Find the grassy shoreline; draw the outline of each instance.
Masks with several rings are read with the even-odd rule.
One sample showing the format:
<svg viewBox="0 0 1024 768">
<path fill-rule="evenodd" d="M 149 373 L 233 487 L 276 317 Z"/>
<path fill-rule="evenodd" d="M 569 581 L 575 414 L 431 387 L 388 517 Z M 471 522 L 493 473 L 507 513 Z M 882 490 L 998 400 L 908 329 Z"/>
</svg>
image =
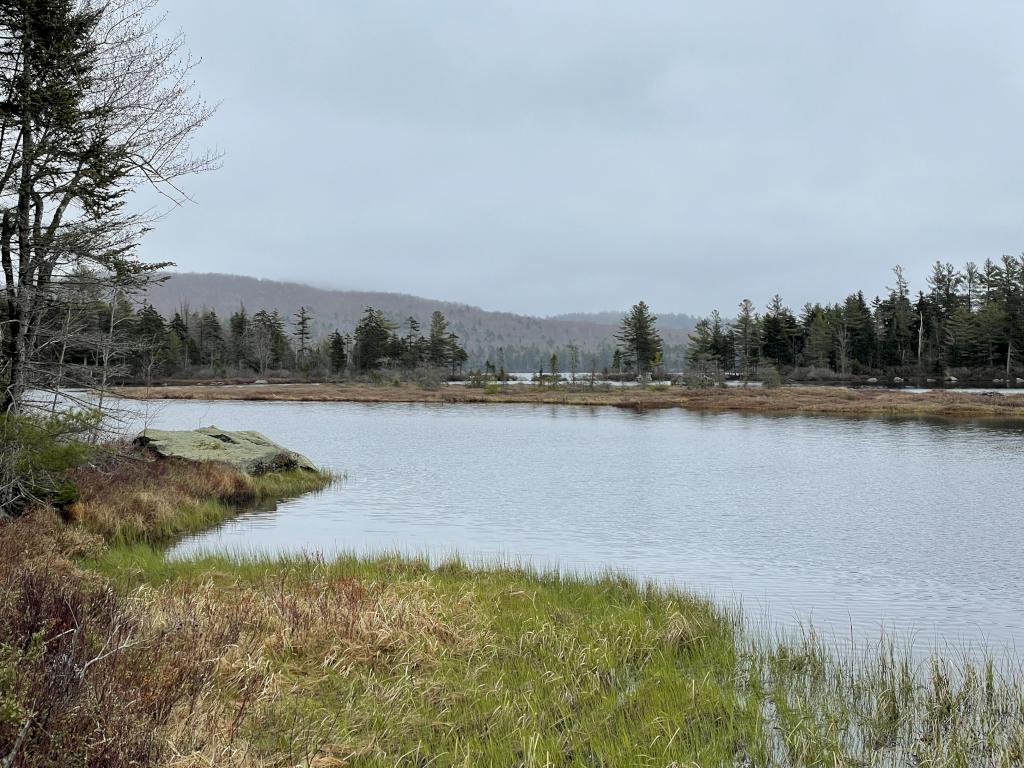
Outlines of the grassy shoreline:
<svg viewBox="0 0 1024 768">
<path fill-rule="evenodd" d="M 203 385 L 152 387 L 126 387 L 116 390 L 121 397 L 136 399 L 170 399 L 320 402 L 475 404 L 512 403 L 618 407 L 636 409 L 677 408 L 707 412 L 747 412 L 751 413 L 936 418 L 988 418 L 1024 421 L 1024 395 L 990 395 L 949 391 L 914 393 L 886 389 L 813 386 L 689 389 L 680 387 L 611 389 L 561 386 L 535 387 L 514 386 L 487 389 L 453 386 L 430 389 L 404 385 L 325 384 Z"/>
<path fill-rule="evenodd" d="M 1024 757 L 1024 684 L 985 661 L 938 657 L 919 664 L 884 643 L 859 659 L 823 646 L 812 636 L 783 640 L 748 636 L 740 618 L 687 593 L 616 576 L 577 576 L 518 568 L 471 568 L 456 559 L 434 564 L 411 557 L 165 559 L 165 547 L 175 536 L 214 524 L 238 511 L 237 505 L 321 487 L 327 476 L 285 474 L 252 480 L 224 466 L 165 461 L 94 467 L 75 476 L 80 498 L 62 517 L 47 509 L 0 527 L 0 758 L 22 727 L 45 715 L 46 729 L 33 727 L 16 767 L 78 762 L 87 765 L 256 766 L 656 766 L 1017 765 Z M 70 662 L 76 683 L 66 693 Z"/>
</svg>

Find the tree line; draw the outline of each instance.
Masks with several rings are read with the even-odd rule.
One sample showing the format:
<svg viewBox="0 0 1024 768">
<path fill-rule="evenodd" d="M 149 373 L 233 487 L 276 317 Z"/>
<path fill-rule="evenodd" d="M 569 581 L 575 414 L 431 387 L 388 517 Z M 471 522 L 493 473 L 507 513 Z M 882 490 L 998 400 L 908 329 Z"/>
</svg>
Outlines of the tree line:
<svg viewBox="0 0 1024 768">
<path fill-rule="evenodd" d="M 753 376 L 766 367 L 781 370 L 809 368 L 841 377 L 885 373 L 937 377 L 996 376 L 1009 380 L 1021 367 L 1021 355 L 1024 348 L 1024 256 L 1004 256 L 999 261 L 987 260 L 980 266 L 970 261 L 960 270 L 950 263 L 935 262 L 927 279 L 927 288 L 913 295 L 901 266 L 893 269 L 893 284 L 886 295 L 867 300 L 863 291 L 852 293 L 839 303 L 806 303 L 797 315 L 776 294 L 761 313 L 748 298 L 740 302 L 735 318 L 726 321 L 717 310 L 699 321 L 692 335 L 687 358 L 690 369 L 701 372 Z"/>
<path fill-rule="evenodd" d="M 211 310 L 193 311 L 184 305 L 168 319 L 148 303 L 136 304 L 125 293 L 104 294 L 104 282 L 83 272 L 74 280 L 65 281 L 62 300 L 53 305 L 54 315 L 41 326 L 54 332 L 39 363 L 51 369 L 61 368 L 63 382 L 94 384 L 130 380 L 150 383 L 173 377 L 301 375 L 313 378 L 347 374 L 364 374 L 387 369 L 413 370 L 427 368 L 438 369 L 453 375 L 462 371 L 467 355 L 442 312 L 435 311 L 424 334 L 417 318 L 409 316 L 401 327 L 389 321 L 381 310 L 368 306 L 355 328 L 346 334 L 337 329 L 326 335 L 314 333 L 314 315 L 304 306 L 292 317 L 282 317 L 278 310 L 249 313 L 243 306 L 224 319 Z M 69 306 L 74 306 L 74 329 L 63 328 L 56 313 Z"/>
</svg>

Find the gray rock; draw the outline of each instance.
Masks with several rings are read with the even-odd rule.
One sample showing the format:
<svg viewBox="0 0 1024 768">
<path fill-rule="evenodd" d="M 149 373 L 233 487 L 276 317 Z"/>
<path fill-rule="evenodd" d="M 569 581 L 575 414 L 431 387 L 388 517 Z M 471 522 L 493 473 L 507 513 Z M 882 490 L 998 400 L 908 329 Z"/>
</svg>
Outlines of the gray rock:
<svg viewBox="0 0 1024 768">
<path fill-rule="evenodd" d="M 878 383 L 878 378 L 876 377 L 871 377 L 866 380 L 868 384 L 873 384 Z"/>
<path fill-rule="evenodd" d="M 191 431 L 174 431 L 147 429 L 136 438 L 135 443 L 165 457 L 176 457 L 193 461 L 216 461 L 226 463 L 252 475 L 256 475 L 275 470 L 297 468 L 316 471 L 317 467 L 306 457 L 277 444 L 257 431 L 227 431 L 211 426 Z"/>
<path fill-rule="evenodd" d="M 901 377 L 897 376 L 893 378 L 893 382 L 899 384 L 904 383 L 904 379 Z"/>
</svg>

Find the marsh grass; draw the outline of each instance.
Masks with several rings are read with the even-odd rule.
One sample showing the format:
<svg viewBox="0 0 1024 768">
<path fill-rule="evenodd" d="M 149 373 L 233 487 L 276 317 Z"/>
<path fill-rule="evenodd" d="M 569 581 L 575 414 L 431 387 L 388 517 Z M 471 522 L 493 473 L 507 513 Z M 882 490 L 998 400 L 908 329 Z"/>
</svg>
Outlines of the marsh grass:
<svg viewBox="0 0 1024 768">
<path fill-rule="evenodd" d="M 467 387 L 426 388 L 414 386 L 388 387 L 363 384 L 284 384 L 257 387 L 204 385 L 173 386 L 152 388 L 122 388 L 121 396 L 142 399 L 248 400 L 253 401 L 379 402 L 564 404 L 586 406 L 606 406 L 635 409 L 679 408 L 698 411 L 731 411 L 755 413 L 924 418 L 994 418 L 1019 421 L 1024 419 L 1024 395 L 988 395 L 950 390 L 918 393 L 878 388 L 857 389 L 834 386 L 787 386 L 702 388 L 649 386 L 632 388 L 547 386 L 538 387 L 510 385 L 497 391 Z"/>
<path fill-rule="evenodd" d="M 150 604 L 152 614 L 167 622 L 198 621 L 213 637 L 225 633 L 221 623 L 242 627 L 238 646 L 222 658 L 203 714 L 206 730 L 176 728 L 170 740 L 185 764 L 249 765 L 726 766 L 1012 766 L 1022 761 L 1021 679 L 1012 667 L 966 655 L 918 656 L 884 638 L 874 647 L 827 646 L 810 631 L 786 638 L 746 630 L 740 613 L 724 613 L 702 599 L 612 575 L 586 577 L 520 568 L 469 567 L 457 558 L 433 565 L 418 558 L 346 556 L 331 562 L 304 558 L 214 557 L 170 562 L 148 546 L 111 548 L 92 565 Z"/>
<path fill-rule="evenodd" d="M 219 696 L 208 699 L 207 721 L 212 727 L 198 744 L 194 728 L 174 732 L 174 749 L 197 765 L 535 765 L 668 765 L 681 760 L 707 765 L 732 764 L 752 748 L 748 725 L 757 713 L 735 693 L 734 674 L 737 664 L 730 623 L 706 602 L 621 578 L 583 578 L 519 569 L 471 569 L 454 559 L 432 568 L 425 560 L 343 558 L 336 561 L 207 558 L 195 561 L 165 561 L 153 550 L 140 546 L 113 550 L 95 566 L 148 600 L 152 614 L 173 625 L 185 620 L 216 626 L 223 622 L 245 626 L 238 645 L 219 666 Z M 235 714 L 244 706 L 246 714 L 236 723 Z"/>
<path fill-rule="evenodd" d="M 270 500 L 275 501 L 322 489 L 333 480 L 329 472 L 312 472 L 301 469 L 273 472 L 254 477 L 246 475 L 225 464 L 211 462 L 199 463 L 171 458 L 155 459 L 147 454 L 119 452 L 70 472 L 70 478 L 77 490 L 77 500 L 66 509 L 69 519 L 113 544 L 156 543 L 165 542 L 175 536 L 204 530 L 237 514 L 240 509 Z"/>
<path fill-rule="evenodd" d="M 403 556 L 318 558 L 214 557 L 168 561 L 164 547 L 176 535 L 210 525 L 237 511 L 236 504 L 323 487 L 327 476 L 281 474 L 249 479 L 221 466 L 170 464 L 93 465 L 76 479 L 81 491 L 69 525 L 49 510 L 0 527 L 0 761 L 30 724 L 13 766 L 82 765 L 259 766 L 847 766 L 1014 766 L 1024 763 L 1024 687 L 1018 667 L 957 650 L 921 657 L 883 637 L 874 647 L 832 646 L 808 631 L 789 638 L 750 628 L 739 611 L 726 612 L 705 599 L 612 574 L 583 576 L 516 566 L 492 567 Z"/>
</svg>

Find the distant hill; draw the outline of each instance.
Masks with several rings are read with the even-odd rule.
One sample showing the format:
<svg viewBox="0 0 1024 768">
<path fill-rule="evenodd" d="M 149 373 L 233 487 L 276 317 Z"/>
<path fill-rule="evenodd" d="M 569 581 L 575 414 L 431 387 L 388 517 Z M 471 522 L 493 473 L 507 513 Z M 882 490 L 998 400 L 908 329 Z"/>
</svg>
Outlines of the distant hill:
<svg viewBox="0 0 1024 768">
<path fill-rule="evenodd" d="M 276 310 L 290 320 L 302 305 L 313 313 L 315 335 L 322 336 L 336 329 L 351 333 L 367 305 L 382 309 L 394 323 L 403 323 L 409 315 L 417 318 L 426 332 L 433 310 L 443 312 L 470 355 L 470 367 L 482 366 L 486 360 L 496 362 L 501 347 L 508 370 L 537 370 L 555 351 L 566 368 L 568 344 L 575 343 L 583 350 L 585 367 L 590 354 L 597 354 L 599 369 L 609 365 L 614 345 L 614 336 L 622 313 L 575 314 L 548 318 L 489 311 L 471 305 L 433 300 L 405 294 L 324 289 L 302 284 L 215 273 L 174 273 L 166 282 L 150 289 L 147 300 L 167 318 L 186 305 L 191 311 L 212 310 L 225 320 L 242 306 L 251 314 L 261 310 Z M 673 369 L 680 367 L 692 319 L 684 315 L 659 315 L 659 323 L 666 345 L 666 363 Z"/>
<path fill-rule="evenodd" d="M 595 313 L 567 313 L 552 316 L 548 319 L 574 322 L 586 322 L 617 327 L 622 319 L 624 312 L 607 311 Z M 682 330 L 688 333 L 693 330 L 699 319 L 690 315 L 678 313 L 659 313 L 655 309 L 654 313 L 657 317 L 657 325 L 663 332 L 668 329 L 675 329 Z"/>
</svg>

